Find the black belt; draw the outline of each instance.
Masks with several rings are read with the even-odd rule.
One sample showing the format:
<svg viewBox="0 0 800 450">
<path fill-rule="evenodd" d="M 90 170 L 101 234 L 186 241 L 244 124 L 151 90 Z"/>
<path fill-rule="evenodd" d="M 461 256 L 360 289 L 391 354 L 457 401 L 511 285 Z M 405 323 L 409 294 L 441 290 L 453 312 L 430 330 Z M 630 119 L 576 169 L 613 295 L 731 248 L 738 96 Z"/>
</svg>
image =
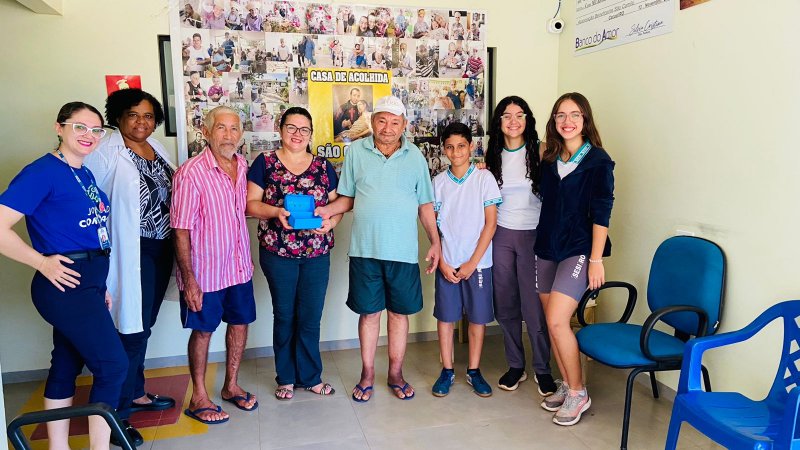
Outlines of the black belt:
<svg viewBox="0 0 800 450">
<path fill-rule="evenodd" d="M 64 256 L 74 261 L 77 260 L 84 260 L 91 259 L 97 257 L 107 257 L 111 254 L 111 249 L 106 249 L 104 250 L 99 249 L 87 251 L 67 253 L 61 254 Z"/>
</svg>

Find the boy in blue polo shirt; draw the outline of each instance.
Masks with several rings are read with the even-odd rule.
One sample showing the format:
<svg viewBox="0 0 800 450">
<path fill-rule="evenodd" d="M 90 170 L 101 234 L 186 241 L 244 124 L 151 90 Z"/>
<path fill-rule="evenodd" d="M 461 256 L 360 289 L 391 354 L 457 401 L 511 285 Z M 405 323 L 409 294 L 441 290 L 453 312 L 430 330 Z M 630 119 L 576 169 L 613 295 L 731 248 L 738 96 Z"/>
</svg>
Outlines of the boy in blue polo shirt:
<svg viewBox="0 0 800 450">
<path fill-rule="evenodd" d="M 433 395 L 442 397 L 448 394 L 455 378 L 452 362 L 454 324 L 465 314 L 469 321 L 469 356 L 467 380 L 477 395 L 484 397 L 492 396 L 492 389 L 480 373 L 479 366 L 486 325 L 494 320 L 492 297 L 492 260 L 491 241 L 496 228 L 497 207 L 502 201 L 500 191 L 493 175 L 488 171 L 477 170 L 470 160 L 474 145 L 469 127 L 457 122 L 447 126 L 442 135 L 442 147 L 451 164 L 449 169 L 435 177 L 433 183 L 435 200 L 434 207 L 437 214 L 437 224 L 441 234 L 443 253 L 436 275 L 434 316 L 438 319 L 437 325 L 443 369 L 432 389 Z"/>
</svg>

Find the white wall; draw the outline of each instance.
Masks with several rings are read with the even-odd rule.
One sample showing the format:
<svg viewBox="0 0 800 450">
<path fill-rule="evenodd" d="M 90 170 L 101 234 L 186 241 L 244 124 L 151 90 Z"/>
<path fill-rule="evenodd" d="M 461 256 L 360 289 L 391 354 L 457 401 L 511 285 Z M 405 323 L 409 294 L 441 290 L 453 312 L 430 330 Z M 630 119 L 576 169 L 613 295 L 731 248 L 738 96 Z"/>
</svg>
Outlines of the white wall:
<svg viewBox="0 0 800 450">
<path fill-rule="evenodd" d="M 728 265 L 727 292 L 721 330 L 740 329 L 770 305 L 782 300 L 799 298 L 797 252 L 800 247 L 797 168 L 800 163 L 795 134 L 800 118 L 800 65 L 795 36 L 795 20 L 800 14 L 800 1 L 776 0 L 764 4 L 738 0 L 716 0 L 676 13 L 674 33 L 578 57 L 573 57 L 575 0 L 567 0 L 562 9 L 568 25 L 561 38 L 559 61 L 559 92 L 580 91 L 590 99 L 606 149 L 616 161 L 616 199 L 610 232 L 615 254 L 608 260 L 607 275 L 610 279 L 634 280 L 644 294 L 650 259 L 659 242 L 680 228 L 691 229 L 716 242 L 726 251 Z M 712 354 L 708 361 L 716 388 L 739 388 L 756 395 L 765 393 L 763 386 L 771 381 L 780 349 L 780 336 L 774 331 L 743 350 Z M 646 309 L 642 294 L 636 315 L 643 319 Z M 658 376 L 674 388 L 677 375 Z"/>
<path fill-rule="evenodd" d="M 0 189 L 4 187 L 24 165 L 53 148 L 55 141 L 52 125 L 58 108 L 65 102 L 77 99 L 102 107 L 105 96 L 104 74 L 141 74 L 144 89 L 161 98 L 156 34 L 169 34 L 167 15 L 168 5 L 178 5 L 173 1 L 143 0 L 123 2 L 72 0 L 64 2 L 64 16 L 36 15 L 13 0 L 0 0 L 0 40 L 6 43 L 3 53 L 8 64 L 2 75 L 4 109 L 0 110 Z M 556 4 L 518 0 L 498 2 L 467 0 L 439 0 L 434 6 L 487 10 L 488 45 L 497 47 L 497 99 L 513 94 L 524 96 L 537 113 L 546 109 L 556 94 L 557 78 L 558 38 L 546 33 L 544 25 Z M 0 328 L 0 352 L 6 373 L 41 369 L 49 367 L 50 329 L 31 306 L 29 288 L 32 270 L 3 258 L 0 262 L 0 284 L 4 291 Z M 357 339 L 356 318 L 344 305 L 347 291 L 346 250 L 348 245 L 349 218 L 339 226 L 322 329 L 322 340 Z M 150 342 L 148 358 L 185 355 L 187 333 L 179 328 L 177 303 L 165 303 Z M 256 267 L 255 284 L 259 319 L 251 330 L 248 348 L 270 346 L 272 342 L 271 307 L 263 274 Z M 432 317 L 432 277 L 424 277 L 425 310 L 411 319 L 411 332 L 435 331 L 435 321 Z M 161 127 L 154 135 L 176 153 L 175 138 L 164 138 Z M 376 1 L 377 4 L 416 6 L 418 1 L 401 0 L 392 2 Z M 212 351 L 224 350 L 224 343 L 219 334 L 212 342 Z M 24 226 L 17 226 L 20 233 L 24 234 Z M 428 242 L 422 233 L 420 242 Z"/>
</svg>

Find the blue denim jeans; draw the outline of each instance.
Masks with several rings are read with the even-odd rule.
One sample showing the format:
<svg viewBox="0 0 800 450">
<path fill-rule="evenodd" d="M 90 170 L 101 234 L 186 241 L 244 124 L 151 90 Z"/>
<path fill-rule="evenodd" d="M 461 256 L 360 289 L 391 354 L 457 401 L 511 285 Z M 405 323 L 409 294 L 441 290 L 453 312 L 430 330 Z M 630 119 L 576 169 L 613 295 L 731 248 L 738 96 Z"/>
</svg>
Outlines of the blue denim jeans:
<svg viewBox="0 0 800 450">
<path fill-rule="evenodd" d="M 265 250 L 262 246 L 259 253 L 260 264 L 268 283 L 272 299 L 274 320 L 273 337 L 276 371 L 276 382 L 280 385 L 294 385 L 298 387 L 311 387 L 321 383 L 322 363 L 319 350 L 320 324 L 329 277 L 330 255 L 325 255 L 312 258 L 289 258 L 280 256 Z"/>
</svg>

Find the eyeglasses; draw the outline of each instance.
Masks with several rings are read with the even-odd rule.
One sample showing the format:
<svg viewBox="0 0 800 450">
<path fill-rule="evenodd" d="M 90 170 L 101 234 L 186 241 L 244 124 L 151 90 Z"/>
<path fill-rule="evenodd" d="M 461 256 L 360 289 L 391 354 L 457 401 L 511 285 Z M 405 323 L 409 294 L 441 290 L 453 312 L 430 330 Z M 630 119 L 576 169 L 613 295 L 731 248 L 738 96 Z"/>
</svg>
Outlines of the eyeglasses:
<svg viewBox="0 0 800 450">
<path fill-rule="evenodd" d="M 79 136 L 85 135 L 89 132 L 95 139 L 100 139 L 104 137 L 107 131 L 105 128 L 99 127 L 91 128 L 83 124 L 79 123 L 62 122 L 61 125 L 71 125 L 74 133 Z"/>
<path fill-rule="evenodd" d="M 300 135 L 306 137 L 311 135 L 312 129 L 308 127 L 298 127 L 291 124 L 287 124 L 283 126 L 289 134 L 295 134 L 299 131 Z"/>
<path fill-rule="evenodd" d="M 554 114 L 554 118 L 556 122 L 561 123 L 565 121 L 567 117 L 573 122 L 577 122 L 583 118 L 583 114 L 580 112 L 572 112 L 570 113 L 560 113 Z"/>
<path fill-rule="evenodd" d="M 500 116 L 502 120 L 507 122 L 511 120 L 513 118 L 520 122 L 524 121 L 526 118 L 527 114 L 525 113 L 509 114 L 507 113 Z"/>
</svg>

